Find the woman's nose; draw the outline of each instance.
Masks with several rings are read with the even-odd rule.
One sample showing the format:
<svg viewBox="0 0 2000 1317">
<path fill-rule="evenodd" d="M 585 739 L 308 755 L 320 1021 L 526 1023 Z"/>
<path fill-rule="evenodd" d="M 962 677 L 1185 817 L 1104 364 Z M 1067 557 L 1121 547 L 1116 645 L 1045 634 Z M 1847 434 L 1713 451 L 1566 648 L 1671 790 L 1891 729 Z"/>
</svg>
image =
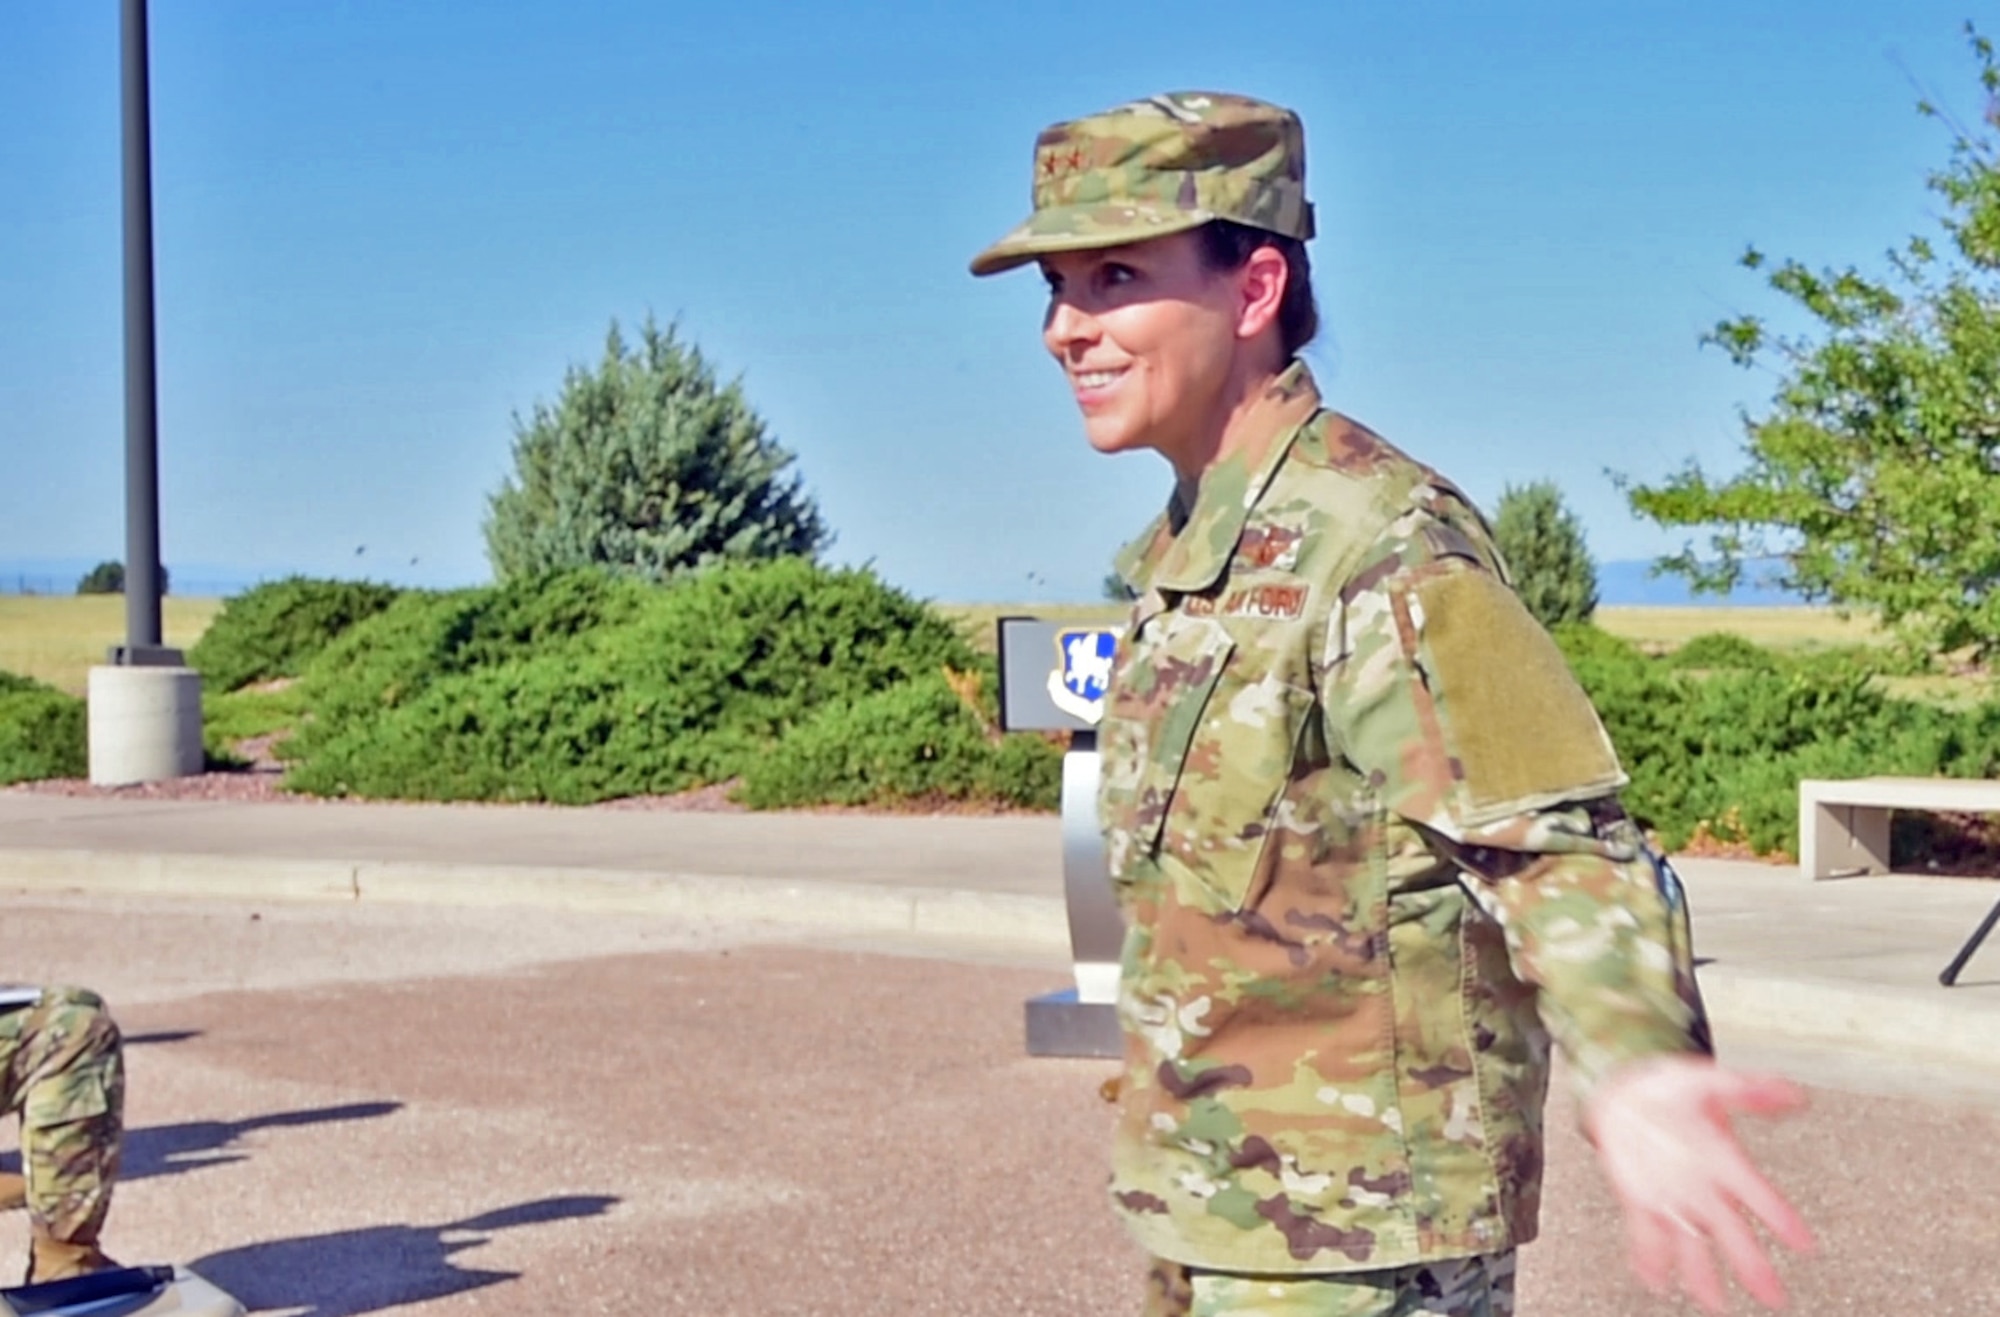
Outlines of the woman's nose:
<svg viewBox="0 0 2000 1317">
<path fill-rule="evenodd" d="M 1095 320 L 1079 309 L 1068 298 L 1058 297 L 1051 300 L 1044 326 L 1045 343 L 1050 351 L 1059 356 L 1064 354 L 1071 344 L 1091 341 L 1095 332 Z"/>
</svg>

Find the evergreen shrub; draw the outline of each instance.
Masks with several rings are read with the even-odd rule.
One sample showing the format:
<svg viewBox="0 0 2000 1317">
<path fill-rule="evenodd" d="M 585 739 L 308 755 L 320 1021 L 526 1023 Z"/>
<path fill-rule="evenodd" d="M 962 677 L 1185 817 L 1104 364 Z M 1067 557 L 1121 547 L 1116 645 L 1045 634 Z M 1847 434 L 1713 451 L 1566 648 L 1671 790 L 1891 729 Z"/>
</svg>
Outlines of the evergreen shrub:
<svg viewBox="0 0 2000 1317">
<path fill-rule="evenodd" d="M 1579 680 L 1598 709 L 1631 781 L 1623 797 L 1634 816 L 1675 849 L 1698 837 L 1746 844 L 1760 853 L 1796 854 L 1797 787 L 1800 779 L 1890 774 L 1986 777 L 2000 769 L 2000 704 L 1989 703 L 1967 715 L 1884 694 L 1864 654 L 1840 652 L 1761 664 L 1738 653 L 1731 668 L 1706 660 L 1698 672 L 1671 659 L 1650 659 L 1628 644 L 1592 628 L 1561 628 L 1556 634 Z M 1727 657 L 1735 648 L 1716 645 L 1712 657 Z"/>
<path fill-rule="evenodd" d="M 596 368 L 569 370 L 555 404 L 537 403 L 528 419 L 516 418 L 513 473 L 491 498 L 484 528 L 490 562 L 499 581 L 543 571 L 599 566 L 663 581 L 720 562 L 814 555 L 831 540 L 816 504 L 793 469 L 795 457 L 772 436 L 737 382 L 723 384 L 698 347 L 647 319 L 636 343 L 628 343 L 614 322 Z"/>
<path fill-rule="evenodd" d="M 1532 615 L 1548 627 L 1589 622 L 1598 604 L 1597 573 L 1579 519 L 1565 506 L 1558 486 L 1553 481 L 1537 481 L 1521 487 L 1508 486 L 1501 495 L 1493 522 L 1494 541 L 1509 568 L 1517 593 Z"/>
<path fill-rule="evenodd" d="M 949 668 L 969 669 L 975 656 L 947 620 L 863 570 L 830 570 L 799 558 L 720 566 L 665 586 L 592 569 L 519 578 L 500 586 L 403 599 L 341 638 L 310 666 L 302 685 L 311 717 L 286 746 L 293 786 L 313 793 L 387 798 L 588 801 L 676 791 L 740 776 L 797 724 L 824 710 Z"/>
<path fill-rule="evenodd" d="M 0 671 L 0 785 L 53 778 L 83 778 L 88 774 L 88 745 L 85 701 L 24 677 Z"/>
<path fill-rule="evenodd" d="M 189 664 L 201 672 L 211 691 L 232 691 L 257 681 L 298 676 L 306 663 L 353 625 L 384 610 L 402 593 L 396 587 L 369 582 L 291 577 L 258 585 L 230 598 L 188 654 Z"/>
<path fill-rule="evenodd" d="M 1061 752 L 1045 739 L 1027 735 L 997 736 L 940 671 L 826 707 L 782 736 L 768 752 L 754 757 L 745 770 L 739 799 L 754 808 L 781 808 L 826 803 L 855 806 L 883 806 L 973 800 L 1044 809 L 1055 808 L 1060 796 Z"/>
<path fill-rule="evenodd" d="M 407 591 L 377 614 L 344 633 L 307 666 L 301 684 L 311 720 L 289 744 L 288 755 L 303 758 L 318 744 L 366 730 L 381 715 L 414 701 L 439 680 L 566 650 L 580 639 L 623 625 L 638 615 L 652 593 L 645 584 L 597 569 L 527 575 L 505 586 L 438 591 Z"/>
<path fill-rule="evenodd" d="M 1721 670 L 1776 671 L 1780 665 L 1778 658 L 1773 652 L 1741 636 L 1730 633 L 1704 633 L 1689 640 L 1667 656 L 1668 664 L 1674 668 L 1715 671 Z"/>
</svg>

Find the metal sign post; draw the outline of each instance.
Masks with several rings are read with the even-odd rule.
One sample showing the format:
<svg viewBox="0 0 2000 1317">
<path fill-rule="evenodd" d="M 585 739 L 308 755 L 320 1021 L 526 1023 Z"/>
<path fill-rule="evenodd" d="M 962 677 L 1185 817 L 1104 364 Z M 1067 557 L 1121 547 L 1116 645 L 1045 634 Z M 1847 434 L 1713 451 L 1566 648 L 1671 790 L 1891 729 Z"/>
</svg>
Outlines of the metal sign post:
<svg viewBox="0 0 2000 1317">
<path fill-rule="evenodd" d="M 183 654 L 163 643 L 158 481 L 157 410 L 147 10 L 146 0 L 122 0 L 121 14 L 126 420 L 126 547 L 124 580 L 127 636 L 87 677 L 88 776 L 94 784 L 110 787 L 200 774 L 205 766 L 200 675 L 185 666 Z"/>
<path fill-rule="evenodd" d="M 158 493 L 157 409 L 147 0 L 123 0 L 121 11 L 125 372 L 126 394 L 126 545 L 124 583 L 127 624 L 127 644 L 112 651 L 114 665 L 180 667 L 183 656 L 162 644 L 161 574 Z"/>
<path fill-rule="evenodd" d="M 1117 1057 L 1122 1050 L 1116 1007 L 1124 924 L 1111 890 L 1096 802 L 1099 772 L 1096 732 L 1118 632 L 1112 628 L 1067 626 L 1032 618 L 1008 617 L 998 621 L 1001 726 L 1008 731 L 1069 730 L 1072 739 L 1063 761 L 1061 803 L 1064 888 L 1072 950 L 1074 986 L 1032 998 L 1026 1004 L 1027 1051 L 1036 1056 Z"/>
</svg>

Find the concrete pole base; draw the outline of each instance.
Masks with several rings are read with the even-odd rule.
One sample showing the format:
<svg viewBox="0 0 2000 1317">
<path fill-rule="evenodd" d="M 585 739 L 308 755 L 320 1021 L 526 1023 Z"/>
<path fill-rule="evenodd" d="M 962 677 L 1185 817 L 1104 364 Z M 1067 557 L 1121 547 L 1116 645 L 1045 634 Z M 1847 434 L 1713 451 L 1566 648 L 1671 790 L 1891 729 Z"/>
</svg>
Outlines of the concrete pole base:
<svg viewBox="0 0 2000 1317">
<path fill-rule="evenodd" d="M 202 731 L 201 679 L 197 672 L 186 667 L 93 666 L 88 673 L 88 750 L 90 782 L 102 786 L 130 785 L 200 774 L 205 766 Z"/>
</svg>

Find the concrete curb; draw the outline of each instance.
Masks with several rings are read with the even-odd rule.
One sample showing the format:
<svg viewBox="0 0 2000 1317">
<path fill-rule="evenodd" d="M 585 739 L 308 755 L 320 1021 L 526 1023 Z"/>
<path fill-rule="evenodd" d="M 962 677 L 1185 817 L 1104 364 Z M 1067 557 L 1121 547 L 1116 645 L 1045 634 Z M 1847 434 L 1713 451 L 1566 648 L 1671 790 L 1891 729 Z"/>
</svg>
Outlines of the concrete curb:
<svg viewBox="0 0 2000 1317">
<path fill-rule="evenodd" d="M 1014 945 L 1039 953 L 1067 954 L 1066 906 L 1057 898 L 885 884 L 775 881 L 742 877 L 575 868 L 280 859 L 190 854 L 159 855 L 71 850 L 0 849 L 0 885 L 14 891 L 254 900 L 360 902 L 534 908 L 751 921 L 843 935 L 907 934 L 949 942 Z"/>
<path fill-rule="evenodd" d="M 2000 1024 L 1990 1007 L 1951 998 L 1949 988 L 1936 987 L 1937 997 L 1918 998 L 1896 988 L 1783 978 L 1711 965 L 1697 971 L 1702 991 L 1718 1035 L 1726 1043 L 1733 1034 L 1793 1043 L 1892 1052 L 1899 1061 L 1929 1061 L 2000 1074 Z"/>
<path fill-rule="evenodd" d="M 1040 954 L 1068 955 L 1067 908 L 1060 898 L 887 884 L 780 881 L 733 876 L 522 866 L 282 859 L 196 854 L 153 854 L 72 850 L 0 849 L 0 888 L 23 892 L 280 901 L 360 902 L 528 908 L 751 921 L 839 936 L 912 935 L 936 943 L 984 947 L 1005 944 Z M 1789 979 L 1709 963 L 1698 972 L 1714 1025 L 1723 1039 L 1739 1034 L 1847 1049 L 1864 1048 L 1988 1071 L 2000 1071 L 2000 1048 L 1992 1012 L 1946 998 L 1915 998 L 1905 991 L 1807 979 Z"/>
</svg>

